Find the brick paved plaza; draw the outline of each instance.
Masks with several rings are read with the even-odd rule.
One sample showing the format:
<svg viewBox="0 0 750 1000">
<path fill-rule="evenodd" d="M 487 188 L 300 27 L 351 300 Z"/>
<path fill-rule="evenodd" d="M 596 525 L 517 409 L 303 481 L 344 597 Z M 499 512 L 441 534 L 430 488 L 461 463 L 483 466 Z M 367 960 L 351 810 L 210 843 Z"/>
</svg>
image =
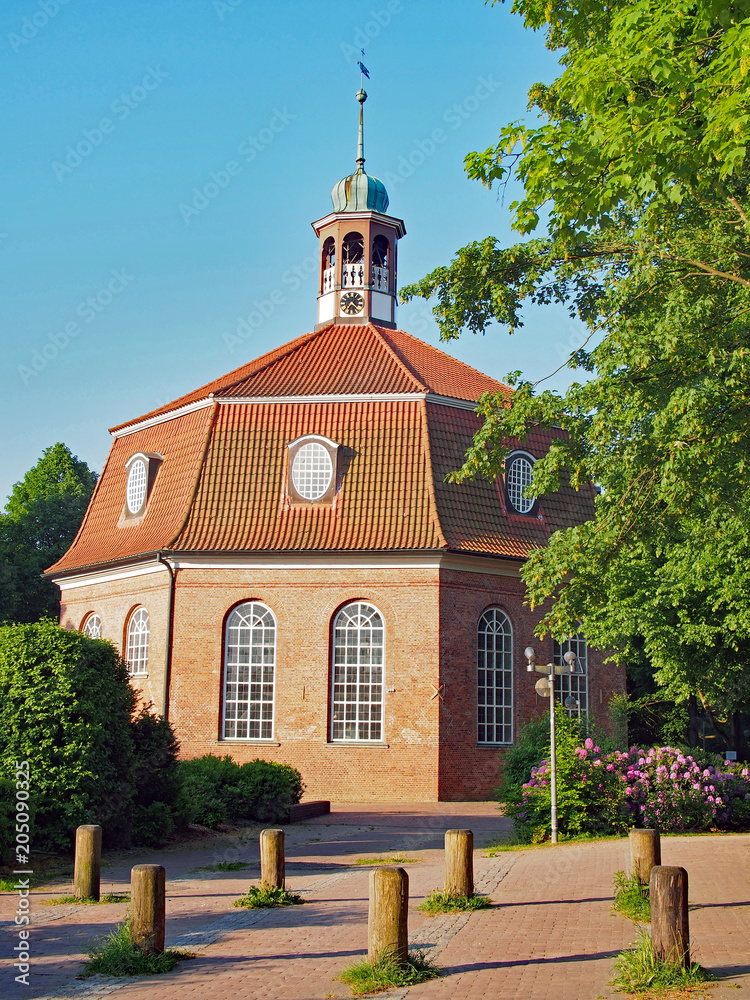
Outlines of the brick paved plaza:
<svg viewBox="0 0 750 1000">
<path fill-rule="evenodd" d="M 75 979 L 86 943 L 111 929 L 125 914 L 126 904 L 42 907 L 42 901 L 71 892 L 65 884 L 35 891 L 32 903 L 32 974 L 30 988 L 14 984 L 8 955 L 14 941 L 10 932 L 15 899 L 8 893 L 0 897 L 0 918 L 6 932 L 0 995 L 4 999 L 117 995 L 115 1000 L 226 1000 L 237 997 L 267 1000 L 320 1000 L 349 997 L 348 988 L 333 979 L 344 966 L 366 950 L 368 868 L 352 867 L 355 858 L 396 850 L 421 861 L 406 865 L 410 879 L 409 938 L 413 944 L 423 945 L 445 974 L 436 981 L 379 995 L 395 998 L 581 1000 L 617 996 L 609 985 L 614 955 L 634 941 L 633 924 L 610 913 L 613 873 L 626 867 L 626 840 L 565 845 L 486 858 L 482 847 L 509 826 L 492 803 L 443 803 L 411 806 L 335 806 L 331 815 L 286 828 L 288 888 L 306 896 L 305 907 L 259 911 L 233 909 L 232 903 L 259 874 L 257 830 L 241 838 L 221 838 L 178 850 L 124 853 L 104 858 L 102 892 L 127 890 L 130 866 L 142 862 L 163 863 L 167 872 L 167 943 L 194 950 L 198 956 L 167 975 L 137 980 Z M 689 871 L 693 954 L 698 961 L 725 979 L 715 995 L 750 996 L 750 879 L 747 863 L 750 835 L 662 838 L 663 864 L 682 865 Z M 442 846 L 444 830 L 457 826 L 474 830 L 477 891 L 490 893 L 494 906 L 487 911 L 427 918 L 414 908 L 431 889 L 442 885 Z M 196 870 L 221 861 L 249 861 L 249 869 L 225 873 Z"/>
</svg>

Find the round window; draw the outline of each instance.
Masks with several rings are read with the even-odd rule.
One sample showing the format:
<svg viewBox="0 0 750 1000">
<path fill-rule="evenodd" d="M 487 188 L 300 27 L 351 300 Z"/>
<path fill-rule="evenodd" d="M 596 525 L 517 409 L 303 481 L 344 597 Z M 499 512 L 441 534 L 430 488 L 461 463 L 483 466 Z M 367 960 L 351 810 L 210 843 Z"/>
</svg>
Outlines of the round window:
<svg viewBox="0 0 750 1000">
<path fill-rule="evenodd" d="M 324 446 L 317 442 L 309 442 L 301 447 L 294 458 L 292 466 L 292 480 L 297 493 L 303 498 L 310 501 L 318 499 L 326 494 L 330 487 L 333 476 L 333 466 L 329 452 Z"/>
<path fill-rule="evenodd" d="M 519 455 L 511 458 L 506 470 L 506 485 L 508 497 L 515 510 L 523 514 L 529 513 L 534 505 L 534 498 L 525 496 L 524 491 L 530 485 L 532 477 L 532 462 L 525 456 Z"/>
<path fill-rule="evenodd" d="M 132 464 L 129 470 L 127 483 L 126 500 L 128 509 L 131 514 L 137 514 L 143 506 L 146 497 L 147 477 L 147 471 L 145 462 L 141 459 L 136 459 Z"/>
</svg>

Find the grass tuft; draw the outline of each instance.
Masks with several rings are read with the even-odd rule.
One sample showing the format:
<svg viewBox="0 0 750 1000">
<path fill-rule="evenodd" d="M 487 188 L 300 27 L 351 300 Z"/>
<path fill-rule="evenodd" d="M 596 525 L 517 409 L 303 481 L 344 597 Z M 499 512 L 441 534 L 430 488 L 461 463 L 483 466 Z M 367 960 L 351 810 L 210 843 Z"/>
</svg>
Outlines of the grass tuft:
<svg viewBox="0 0 750 1000">
<path fill-rule="evenodd" d="M 649 892 L 649 886 L 642 883 L 635 874 L 628 876 L 622 871 L 617 871 L 614 877 L 615 896 L 612 906 L 612 910 L 636 922 L 650 922 L 651 916 Z"/>
<path fill-rule="evenodd" d="M 291 893 L 282 888 L 266 886 L 262 884 L 258 886 L 251 886 L 246 895 L 234 901 L 233 906 L 247 908 L 268 908 L 293 905 L 301 905 L 306 902 L 301 896 Z"/>
<path fill-rule="evenodd" d="M 468 911 L 490 908 L 492 904 L 487 896 L 474 894 L 468 897 L 452 891 L 434 889 L 417 908 L 429 915 Z"/>
<path fill-rule="evenodd" d="M 363 866 L 366 865 L 386 865 L 416 863 L 423 861 L 425 859 L 410 858 L 404 855 L 396 854 L 390 857 L 363 857 L 356 859 L 355 864 Z"/>
<path fill-rule="evenodd" d="M 410 951 L 406 964 L 401 967 L 392 956 L 384 958 L 372 964 L 365 960 L 346 967 L 337 978 L 351 987 L 353 996 L 358 997 L 396 987 L 411 986 L 440 977 L 440 970 L 418 950 Z"/>
<path fill-rule="evenodd" d="M 58 897 L 48 900 L 42 901 L 40 905 L 46 906 L 63 905 L 89 905 L 110 904 L 126 902 L 130 902 L 130 892 L 123 893 L 106 893 L 101 895 L 99 901 L 92 898 L 85 898 L 79 899 L 73 895 L 67 895 Z"/>
<path fill-rule="evenodd" d="M 124 977 L 159 974 L 170 971 L 182 960 L 193 958 L 194 954 L 184 951 L 168 950 L 156 955 L 146 954 L 135 946 L 130 939 L 129 922 L 126 920 L 105 937 L 98 939 L 87 953 L 89 957 L 79 978 L 86 978 L 97 974 L 113 977 Z"/>
<path fill-rule="evenodd" d="M 617 991 L 642 996 L 657 996 L 678 991 L 690 992 L 697 987 L 702 987 L 716 979 L 696 962 L 686 968 L 679 964 L 660 962 L 655 955 L 650 938 L 641 931 L 634 949 L 620 953 L 615 963 L 615 976 L 611 982 Z"/>
<path fill-rule="evenodd" d="M 229 862 L 221 862 L 211 865 L 196 868 L 192 870 L 198 872 L 204 871 L 209 872 L 225 872 L 236 871 L 252 867 L 252 862 L 234 861 Z"/>
</svg>

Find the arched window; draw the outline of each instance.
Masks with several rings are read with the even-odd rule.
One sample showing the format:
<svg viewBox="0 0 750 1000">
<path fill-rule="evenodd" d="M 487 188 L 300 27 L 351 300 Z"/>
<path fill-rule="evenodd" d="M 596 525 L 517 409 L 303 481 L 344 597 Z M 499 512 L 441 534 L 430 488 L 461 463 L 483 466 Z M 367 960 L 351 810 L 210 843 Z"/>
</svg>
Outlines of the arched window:
<svg viewBox="0 0 750 1000">
<path fill-rule="evenodd" d="M 137 514 L 141 512 L 146 499 L 148 479 L 146 461 L 140 457 L 135 459 L 130 466 L 128 476 L 126 490 L 126 501 L 128 509 L 131 514 Z"/>
<path fill-rule="evenodd" d="M 344 238 L 342 246 L 342 287 L 364 287 L 364 240 L 362 234 L 357 232 L 349 232 Z"/>
<path fill-rule="evenodd" d="M 341 609 L 335 617 L 333 631 L 332 698 L 331 740 L 381 741 L 383 737 L 384 625 L 380 613 L 371 605 L 355 601 Z"/>
<path fill-rule="evenodd" d="M 273 734 L 273 718 L 276 642 L 276 620 L 271 610 L 259 602 L 247 602 L 236 607 L 228 617 L 225 628 L 225 669 L 223 711 L 223 739 L 271 739 Z"/>
<path fill-rule="evenodd" d="M 382 235 L 378 235 L 373 239 L 372 252 L 372 283 L 374 287 L 379 290 L 388 291 L 389 281 L 388 269 L 389 259 L 389 244 L 387 238 Z"/>
<path fill-rule="evenodd" d="M 333 289 L 335 284 L 335 241 L 333 237 L 329 237 L 324 241 L 322 253 L 322 287 L 321 291 L 324 293 Z"/>
<path fill-rule="evenodd" d="M 362 263 L 364 258 L 364 242 L 362 234 L 357 232 L 350 232 L 344 237 L 343 246 L 343 262 L 346 264 Z"/>
<path fill-rule="evenodd" d="M 511 505 L 518 513 L 525 514 L 530 513 L 535 503 L 535 498 L 524 496 L 526 488 L 531 484 L 533 469 L 533 458 L 525 453 L 511 454 L 506 463 L 505 481 L 508 499 Z"/>
<path fill-rule="evenodd" d="M 150 633 L 149 616 L 145 608 L 141 606 L 135 609 L 130 616 L 127 628 L 126 659 L 131 675 L 142 675 L 147 673 L 149 640 Z"/>
<path fill-rule="evenodd" d="M 82 623 L 80 631 L 91 638 L 100 639 L 102 636 L 102 622 L 100 617 L 97 613 L 90 612 L 85 617 Z"/>
<path fill-rule="evenodd" d="M 477 666 L 478 742 L 490 744 L 511 743 L 513 736 L 512 718 L 513 704 L 512 651 L 512 628 L 508 616 L 499 608 L 490 608 L 480 616 L 477 632 Z"/>
<path fill-rule="evenodd" d="M 553 662 L 557 665 L 564 665 L 563 655 L 569 651 L 575 652 L 577 659 L 577 672 L 573 674 L 563 673 L 556 679 L 555 692 L 571 718 L 581 718 L 587 714 L 587 682 L 588 678 L 587 651 L 587 643 L 585 637 L 581 632 L 560 643 L 555 640 L 553 648 Z"/>
</svg>

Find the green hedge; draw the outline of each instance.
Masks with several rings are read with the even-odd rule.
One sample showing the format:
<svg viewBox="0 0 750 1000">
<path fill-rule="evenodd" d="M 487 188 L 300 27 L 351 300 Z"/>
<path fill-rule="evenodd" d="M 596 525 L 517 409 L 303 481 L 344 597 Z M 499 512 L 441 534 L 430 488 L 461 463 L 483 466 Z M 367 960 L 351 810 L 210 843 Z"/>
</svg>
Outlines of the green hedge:
<svg viewBox="0 0 750 1000">
<path fill-rule="evenodd" d="M 278 822 L 288 818 L 290 806 L 300 800 L 304 786 L 299 772 L 289 765 L 270 762 L 258 759 L 240 766 L 228 755 L 222 757 L 208 754 L 199 758 L 183 761 L 178 766 L 180 785 L 179 809 L 189 822 L 213 828 L 223 823 L 256 820 L 264 822 Z"/>
<path fill-rule="evenodd" d="M 206 756 L 195 760 L 178 762 L 179 745 L 169 721 L 152 714 L 148 705 L 136 712 L 136 698 L 123 660 L 109 643 L 67 630 L 48 620 L 36 624 L 0 626 L 0 854 L 13 846 L 16 760 L 29 760 L 32 803 L 35 809 L 33 848 L 51 851 L 71 850 L 76 826 L 87 823 L 101 824 L 106 846 L 160 846 L 171 833 L 191 822 L 209 827 L 252 820 L 276 822 L 288 818 L 289 807 L 300 800 L 303 788 L 300 773 L 289 765 L 256 760 L 240 766 L 229 757 Z"/>
<path fill-rule="evenodd" d="M 113 842 L 127 840 L 133 803 L 131 776 L 133 749 L 131 722 L 135 699 L 123 660 L 108 643 L 88 638 L 79 632 L 62 630 L 55 622 L 48 620 L 33 624 L 0 627 L 0 772 L 6 779 L 15 775 L 15 760 L 29 760 L 31 787 L 36 800 L 35 848 L 49 850 L 70 849 L 75 828 L 82 823 L 100 823 Z"/>
</svg>

